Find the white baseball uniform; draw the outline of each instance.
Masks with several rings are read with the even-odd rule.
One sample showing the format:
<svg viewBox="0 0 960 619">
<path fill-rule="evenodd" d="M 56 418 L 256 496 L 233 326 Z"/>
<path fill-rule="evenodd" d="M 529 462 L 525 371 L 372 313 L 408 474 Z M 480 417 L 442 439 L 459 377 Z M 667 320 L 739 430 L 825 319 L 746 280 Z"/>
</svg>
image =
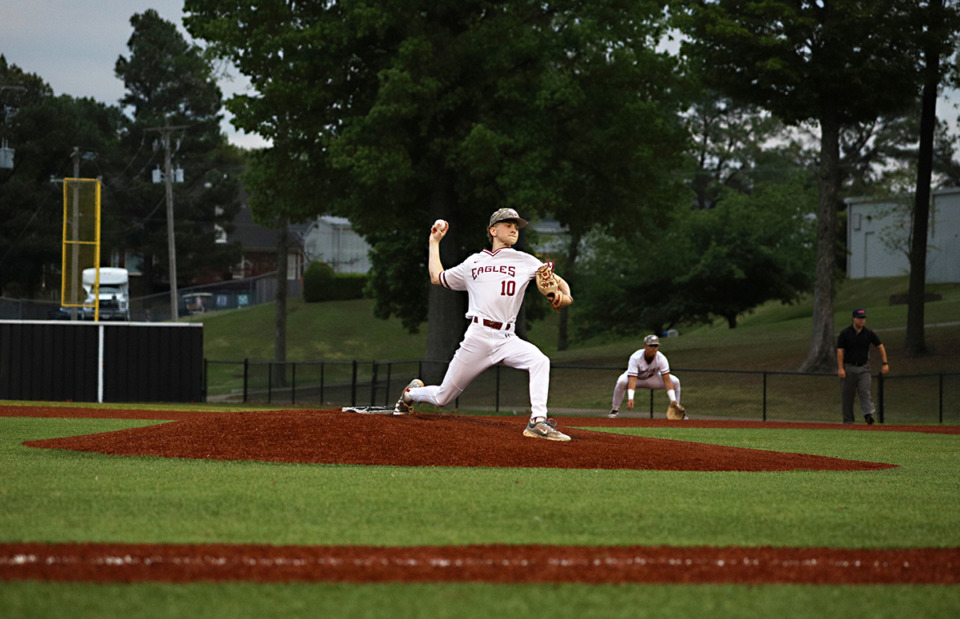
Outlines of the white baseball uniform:
<svg viewBox="0 0 960 619">
<path fill-rule="evenodd" d="M 652 390 L 664 388 L 663 374 L 670 373 L 669 360 L 658 350 L 652 360 L 648 362 L 645 356 L 645 349 L 639 349 L 633 353 L 629 359 L 627 370 L 618 379 L 613 393 L 612 404 L 612 410 L 618 410 L 626 394 L 629 376 L 636 376 L 636 388 L 644 388 Z M 680 403 L 680 380 L 671 373 L 672 387 L 675 391 L 677 402 Z"/>
<path fill-rule="evenodd" d="M 531 417 L 547 417 L 547 401 L 549 386 L 550 359 L 534 345 L 515 335 L 515 322 L 528 285 L 543 262 L 531 255 L 507 246 L 496 250 L 486 249 L 469 257 L 459 265 L 440 273 L 440 284 L 448 289 L 467 292 L 469 301 L 466 317 L 471 321 L 464 337 L 449 366 L 441 384 L 410 389 L 407 393 L 410 400 L 443 406 L 455 400 L 478 375 L 491 366 L 499 364 L 529 372 L 529 387 L 531 406 Z"/>
</svg>

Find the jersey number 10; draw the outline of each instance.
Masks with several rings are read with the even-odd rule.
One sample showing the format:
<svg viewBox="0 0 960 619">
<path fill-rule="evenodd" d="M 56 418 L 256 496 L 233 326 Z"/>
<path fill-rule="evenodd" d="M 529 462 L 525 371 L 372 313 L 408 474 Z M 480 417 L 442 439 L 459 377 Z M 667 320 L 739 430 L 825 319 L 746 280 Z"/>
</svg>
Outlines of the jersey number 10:
<svg viewBox="0 0 960 619">
<path fill-rule="evenodd" d="M 516 280 L 503 280 L 501 283 L 501 296 L 515 296 L 516 286 Z"/>
</svg>

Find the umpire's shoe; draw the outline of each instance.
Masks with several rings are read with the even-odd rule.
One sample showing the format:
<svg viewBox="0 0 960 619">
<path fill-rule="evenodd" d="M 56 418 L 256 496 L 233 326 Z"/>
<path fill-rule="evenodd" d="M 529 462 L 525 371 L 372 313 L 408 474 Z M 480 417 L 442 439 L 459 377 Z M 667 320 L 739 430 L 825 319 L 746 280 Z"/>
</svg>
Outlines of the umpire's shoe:
<svg viewBox="0 0 960 619">
<path fill-rule="evenodd" d="M 541 417 L 530 420 L 522 435 L 528 437 L 539 438 L 556 441 L 566 442 L 571 440 L 571 437 L 561 432 L 556 429 L 556 421 L 552 419 Z"/>
<path fill-rule="evenodd" d="M 404 389 L 394 408 L 394 415 L 402 415 L 414 412 L 413 405 L 413 401 L 409 398 L 408 393 L 409 390 L 415 388 L 423 387 L 424 383 L 419 379 L 413 379 Z"/>
</svg>

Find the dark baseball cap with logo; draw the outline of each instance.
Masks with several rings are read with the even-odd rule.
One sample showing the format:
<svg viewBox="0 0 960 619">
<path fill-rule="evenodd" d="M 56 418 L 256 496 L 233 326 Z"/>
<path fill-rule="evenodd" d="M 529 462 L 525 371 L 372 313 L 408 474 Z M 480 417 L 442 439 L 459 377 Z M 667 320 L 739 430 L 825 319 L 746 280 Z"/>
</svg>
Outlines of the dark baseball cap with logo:
<svg viewBox="0 0 960 619">
<path fill-rule="evenodd" d="M 858 308 L 854 310 L 852 314 L 853 318 L 867 318 L 865 309 L 861 308 Z"/>
</svg>

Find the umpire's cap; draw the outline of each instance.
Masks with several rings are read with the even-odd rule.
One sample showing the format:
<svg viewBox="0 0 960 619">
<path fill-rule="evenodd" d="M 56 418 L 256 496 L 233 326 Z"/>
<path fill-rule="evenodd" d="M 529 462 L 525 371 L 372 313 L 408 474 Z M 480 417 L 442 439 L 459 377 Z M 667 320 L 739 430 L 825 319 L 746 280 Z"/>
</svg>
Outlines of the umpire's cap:
<svg viewBox="0 0 960 619">
<path fill-rule="evenodd" d="M 524 227 L 529 223 L 527 221 L 520 217 L 516 210 L 509 208 L 501 208 L 492 214 L 489 221 L 488 228 L 492 227 L 496 224 L 503 221 L 515 221 L 520 229 Z"/>
</svg>

